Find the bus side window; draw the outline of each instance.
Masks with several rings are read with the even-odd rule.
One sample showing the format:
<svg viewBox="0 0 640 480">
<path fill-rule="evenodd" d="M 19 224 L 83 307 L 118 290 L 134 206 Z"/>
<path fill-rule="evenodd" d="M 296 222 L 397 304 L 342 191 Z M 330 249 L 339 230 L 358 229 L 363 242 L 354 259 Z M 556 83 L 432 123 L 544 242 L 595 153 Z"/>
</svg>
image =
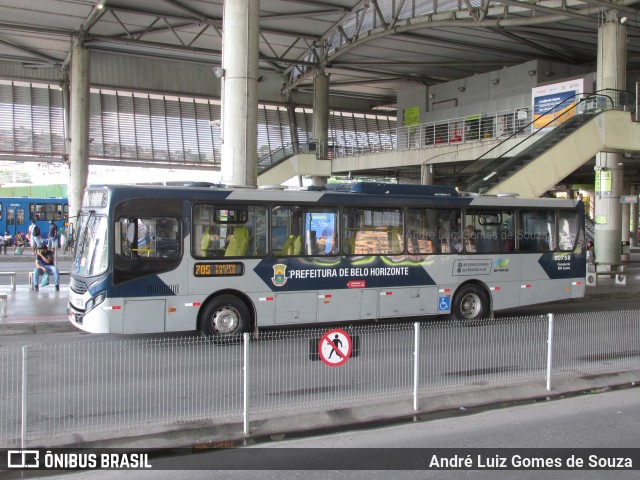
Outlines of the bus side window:
<svg viewBox="0 0 640 480">
<path fill-rule="evenodd" d="M 372 255 L 381 254 L 386 255 L 390 254 L 401 253 L 404 249 L 403 214 L 400 209 L 366 208 L 345 208 L 344 221 L 345 227 L 355 231 L 355 239 L 352 253 L 356 255 Z"/>
<path fill-rule="evenodd" d="M 271 250 L 275 256 L 290 256 L 294 254 L 294 244 L 296 236 L 300 234 L 300 214 L 298 210 L 292 207 L 279 207 L 272 208 L 271 217 Z"/>
<path fill-rule="evenodd" d="M 573 250 L 578 234 L 578 220 L 575 212 L 560 212 L 559 217 L 559 249 L 565 251 L 569 251 Z"/>
<path fill-rule="evenodd" d="M 525 210 L 520 212 L 520 224 L 521 232 L 519 232 L 519 249 L 522 251 L 536 252 L 553 251 L 555 248 L 555 212 L 544 210 Z"/>
</svg>

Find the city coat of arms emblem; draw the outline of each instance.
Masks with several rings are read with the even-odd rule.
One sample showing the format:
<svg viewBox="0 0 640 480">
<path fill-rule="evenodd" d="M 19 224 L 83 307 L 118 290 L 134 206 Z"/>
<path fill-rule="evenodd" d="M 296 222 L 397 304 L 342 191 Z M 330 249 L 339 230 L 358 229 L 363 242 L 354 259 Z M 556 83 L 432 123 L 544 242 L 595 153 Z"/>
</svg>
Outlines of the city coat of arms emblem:
<svg viewBox="0 0 640 480">
<path fill-rule="evenodd" d="M 283 264 L 275 264 L 273 267 L 274 272 L 274 276 L 272 277 L 272 281 L 275 286 L 280 287 L 285 285 L 287 281 L 286 270 L 287 266 Z"/>
</svg>

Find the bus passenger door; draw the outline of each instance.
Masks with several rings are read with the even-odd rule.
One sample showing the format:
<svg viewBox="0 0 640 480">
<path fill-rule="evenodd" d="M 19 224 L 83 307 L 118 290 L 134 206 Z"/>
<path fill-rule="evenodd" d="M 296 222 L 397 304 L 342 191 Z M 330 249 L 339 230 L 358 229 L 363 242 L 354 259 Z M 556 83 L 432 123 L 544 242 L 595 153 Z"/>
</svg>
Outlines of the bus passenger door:
<svg viewBox="0 0 640 480">
<path fill-rule="evenodd" d="M 125 323 L 123 327 L 123 333 L 130 334 L 161 332 L 165 331 L 165 299 L 154 299 L 152 300 L 126 300 L 124 304 L 124 315 Z"/>
</svg>

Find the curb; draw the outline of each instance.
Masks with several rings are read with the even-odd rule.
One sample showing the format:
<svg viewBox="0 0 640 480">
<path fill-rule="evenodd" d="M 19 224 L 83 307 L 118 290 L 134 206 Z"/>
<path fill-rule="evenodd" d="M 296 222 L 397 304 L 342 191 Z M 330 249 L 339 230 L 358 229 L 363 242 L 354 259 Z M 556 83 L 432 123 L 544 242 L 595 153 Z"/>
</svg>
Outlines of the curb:
<svg viewBox="0 0 640 480">
<path fill-rule="evenodd" d="M 49 333 L 62 333 L 77 332 L 81 331 L 77 329 L 67 321 L 61 321 L 26 322 L 6 323 L 0 323 L 0 335 L 40 334 Z"/>
</svg>

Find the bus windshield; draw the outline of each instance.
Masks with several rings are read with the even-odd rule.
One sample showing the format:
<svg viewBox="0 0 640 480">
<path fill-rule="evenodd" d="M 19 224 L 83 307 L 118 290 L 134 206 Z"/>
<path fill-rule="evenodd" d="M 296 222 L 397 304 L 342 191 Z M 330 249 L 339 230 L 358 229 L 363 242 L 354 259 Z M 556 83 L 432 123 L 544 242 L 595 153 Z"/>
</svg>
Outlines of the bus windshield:
<svg viewBox="0 0 640 480">
<path fill-rule="evenodd" d="M 94 276 L 106 272 L 108 265 L 108 232 L 107 228 L 108 224 L 107 217 L 103 216 L 97 216 L 90 213 L 80 217 L 80 224 L 77 237 L 77 247 L 75 251 L 72 268 L 74 273 L 83 276 Z"/>
</svg>

